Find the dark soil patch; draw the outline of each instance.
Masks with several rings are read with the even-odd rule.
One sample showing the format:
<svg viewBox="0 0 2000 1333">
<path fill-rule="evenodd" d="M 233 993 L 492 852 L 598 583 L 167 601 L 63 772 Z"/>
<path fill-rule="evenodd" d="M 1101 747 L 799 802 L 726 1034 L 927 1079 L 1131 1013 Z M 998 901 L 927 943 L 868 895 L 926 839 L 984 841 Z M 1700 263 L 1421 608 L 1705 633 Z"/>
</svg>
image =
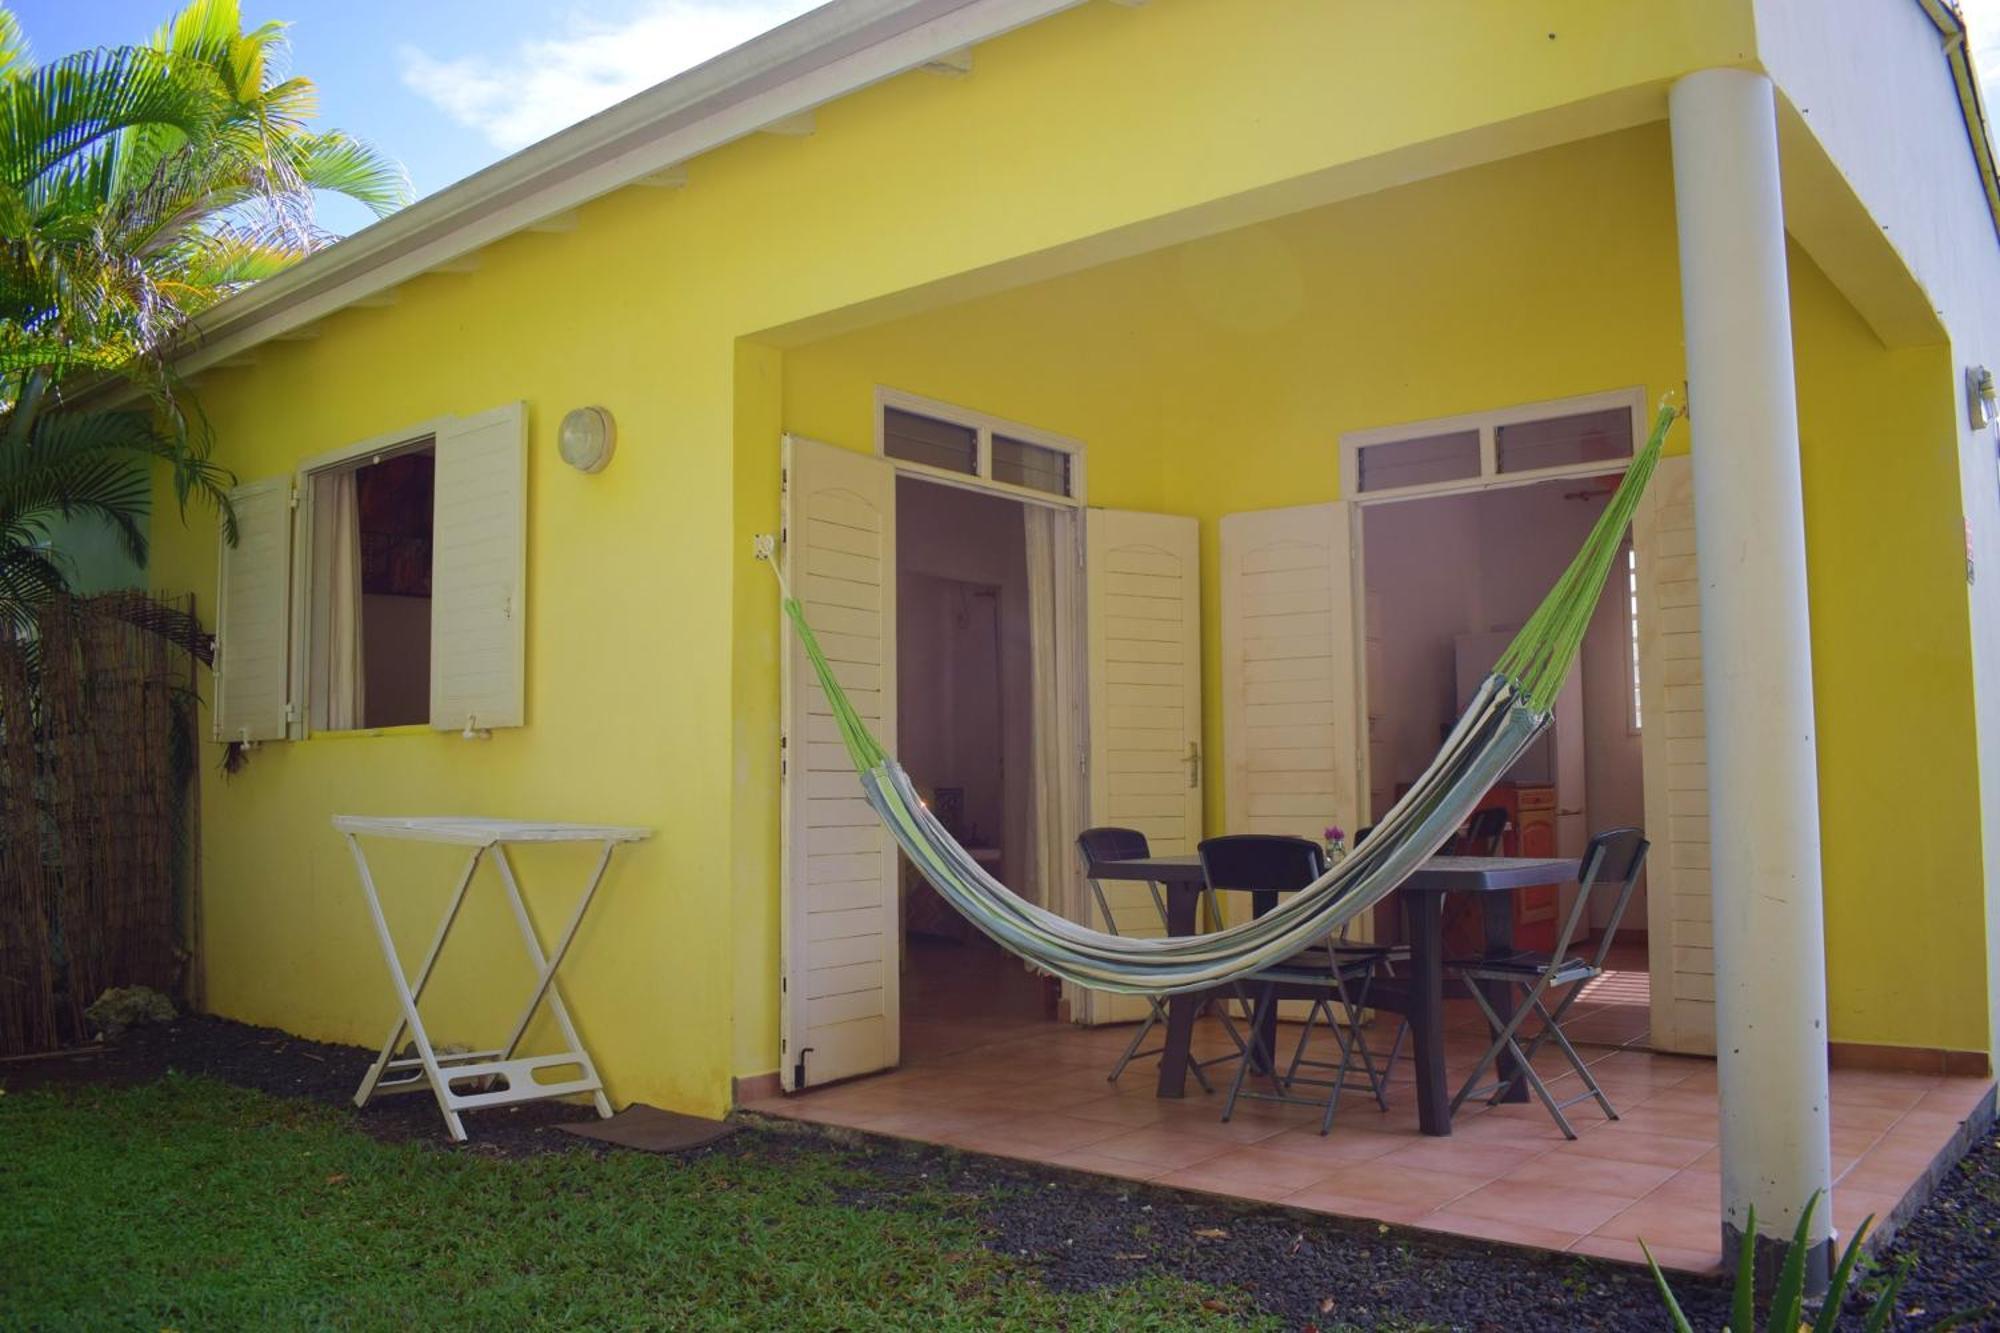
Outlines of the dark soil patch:
<svg viewBox="0 0 2000 1333">
<path fill-rule="evenodd" d="M 1228 1201 L 841 1131 L 753 1119 L 745 1131 L 702 1153 L 770 1160 L 829 1153 L 866 1172 L 871 1183 L 845 1201 L 856 1207 L 892 1208 L 918 1190 L 950 1192 L 985 1229 L 995 1250 L 1029 1264 L 1055 1290 L 1090 1291 L 1162 1274 L 1246 1291 L 1261 1309 L 1300 1329 L 1657 1330 L 1667 1326 L 1651 1277 L 1630 1267 Z M 175 1071 L 346 1108 L 373 1053 L 198 1016 L 135 1031 L 92 1053 L 0 1065 L 0 1087 L 142 1083 Z M 1906 1224 L 1877 1274 L 1906 1254 L 1915 1256 L 1896 1328 L 2000 1328 L 2000 1146 L 1990 1137 L 1951 1176 L 1932 1204 Z M 416 1094 L 391 1098 L 352 1115 L 356 1127 L 381 1139 L 498 1155 L 610 1151 L 552 1128 L 580 1117 L 577 1107 L 551 1103 L 470 1113 L 468 1145 L 449 1145 L 432 1099 Z M 1722 1282 L 1677 1276 L 1673 1286 L 1696 1329 L 1720 1329 L 1727 1314 L 1728 1292 Z M 1847 1323 L 1857 1327 L 1866 1293 L 1855 1296 Z"/>
<path fill-rule="evenodd" d="M 310 1041 L 278 1031 L 194 1015 L 167 1024 L 137 1027 L 96 1049 L 0 1065 L 0 1087 L 19 1092 L 35 1087 L 103 1084 L 125 1086 L 154 1081 L 172 1072 L 205 1077 L 276 1096 L 309 1100 L 353 1110 L 356 1127 L 386 1142 L 412 1141 L 451 1148 L 435 1100 L 425 1092 L 381 1098 L 364 1110 L 354 1111 L 351 1098 L 376 1053 L 356 1047 Z M 555 1125 L 580 1119 L 578 1109 L 555 1101 L 464 1113 L 470 1141 L 459 1149 L 504 1156 L 553 1151 L 608 1152 L 604 1146 L 557 1131 Z"/>
<path fill-rule="evenodd" d="M 1847 1313 L 1859 1319 L 1894 1269 L 1907 1262 L 1910 1270 L 1898 1298 L 1897 1329 L 2000 1329 L 2000 1136 L 1990 1135 L 1952 1169 L 1926 1206 L 1899 1229 L 1890 1248 L 1878 1257 L 1875 1271 L 1851 1296 Z"/>
</svg>

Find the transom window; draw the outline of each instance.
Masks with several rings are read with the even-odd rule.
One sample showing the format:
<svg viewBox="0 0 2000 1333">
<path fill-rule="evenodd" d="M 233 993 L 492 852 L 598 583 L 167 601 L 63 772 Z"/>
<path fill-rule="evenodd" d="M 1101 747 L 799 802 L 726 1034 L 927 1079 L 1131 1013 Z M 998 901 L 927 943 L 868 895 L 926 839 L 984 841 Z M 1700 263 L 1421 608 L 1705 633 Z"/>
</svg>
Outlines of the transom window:
<svg viewBox="0 0 2000 1333">
<path fill-rule="evenodd" d="M 952 405 L 885 389 L 878 391 L 878 450 L 905 471 L 977 482 L 986 488 L 1076 504 L 1083 502 L 1082 444 L 1051 433 Z"/>
<path fill-rule="evenodd" d="M 1635 389 L 1353 433 L 1343 439 L 1343 493 L 1351 497 L 1454 490 L 1539 477 L 1598 472 L 1632 458 L 1644 403 L 1643 391 Z"/>
</svg>

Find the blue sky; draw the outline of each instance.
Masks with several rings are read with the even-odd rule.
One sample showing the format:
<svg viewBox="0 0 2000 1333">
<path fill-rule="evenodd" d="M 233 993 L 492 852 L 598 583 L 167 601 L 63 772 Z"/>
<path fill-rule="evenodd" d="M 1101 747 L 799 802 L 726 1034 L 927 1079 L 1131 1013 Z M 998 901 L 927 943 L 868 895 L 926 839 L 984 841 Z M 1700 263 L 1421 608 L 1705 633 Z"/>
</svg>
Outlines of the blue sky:
<svg viewBox="0 0 2000 1333">
<path fill-rule="evenodd" d="M 248 24 L 274 19 L 290 21 L 295 70 L 314 78 L 321 91 L 321 128 L 343 128 L 372 141 L 406 164 L 418 195 L 430 193 L 566 126 L 813 7 L 819 0 L 242 0 Z M 48 58 L 80 48 L 141 39 L 178 7 L 174 0 L 11 0 L 39 57 Z M 1961 0 L 1973 31 L 1975 59 L 1985 73 L 1990 111 L 2000 115 L 2000 0 Z M 335 199 L 322 205 L 321 222 L 337 231 L 350 232 L 370 220 L 364 209 Z"/>
<path fill-rule="evenodd" d="M 816 0 L 360 0 L 242 0 L 248 26 L 274 19 L 289 21 L 295 71 L 313 78 L 321 93 L 320 128 L 340 128 L 370 140 L 406 164 L 418 195 L 428 194 L 613 103 L 815 6 Z M 45 60 L 80 48 L 142 40 L 179 6 L 174 0 L 12 0 L 37 57 Z M 371 219 L 365 209 L 334 199 L 322 203 L 321 222 L 336 231 L 351 232 Z"/>
</svg>

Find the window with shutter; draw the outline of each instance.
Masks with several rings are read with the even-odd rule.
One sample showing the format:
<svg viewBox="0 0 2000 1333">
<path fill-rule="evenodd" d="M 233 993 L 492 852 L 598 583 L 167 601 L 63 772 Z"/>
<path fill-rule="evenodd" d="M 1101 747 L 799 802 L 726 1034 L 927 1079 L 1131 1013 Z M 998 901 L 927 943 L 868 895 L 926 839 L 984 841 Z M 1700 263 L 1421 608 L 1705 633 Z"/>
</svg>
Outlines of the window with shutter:
<svg viewBox="0 0 2000 1333">
<path fill-rule="evenodd" d="M 290 478 L 274 478 L 240 486 L 230 493 L 238 530 L 237 542 L 222 547 L 217 622 L 218 648 L 214 679 L 214 733 L 217 740 L 243 742 L 285 739 L 288 726 L 292 524 Z"/>
<path fill-rule="evenodd" d="M 477 731 L 522 725 L 524 718 L 526 476 L 526 413 L 521 403 L 440 424 L 435 435 L 435 520 L 433 524 L 430 723 L 437 729 Z"/>
</svg>

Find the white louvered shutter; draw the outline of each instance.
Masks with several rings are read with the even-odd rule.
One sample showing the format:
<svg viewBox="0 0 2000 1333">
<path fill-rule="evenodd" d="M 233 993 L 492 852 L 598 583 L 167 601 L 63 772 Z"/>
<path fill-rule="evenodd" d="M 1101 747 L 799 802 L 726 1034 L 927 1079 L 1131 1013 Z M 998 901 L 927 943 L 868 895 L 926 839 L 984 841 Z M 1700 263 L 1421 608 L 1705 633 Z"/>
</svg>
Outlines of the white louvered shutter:
<svg viewBox="0 0 2000 1333">
<path fill-rule="evenodd" d="M 514 404 L 442 425 L 435 438 L 435 509 L 432 590 L 431 726 L 442 730 L 487 729 L 523 725 L 526 592 L 526 416 L 524 404 Z"/>
<path fill-rule="evenodd" d="M 1715 1035 L 1708 779 L 1691 459 L 1680 456 L 1663 458 L 1634 520 L 1634 549 L 1637 557 L 1640 677 L 1643 728 L 1642 761 L 1646 831 L 1652 843 L 1646 867 L 1647 925 L 1651 948 L 1651 1044 L 1658 1050 L 1713 1055 Z"/>
<path fill-rule="evenodd" d="M 1133 828 L 1144 833 L 1155 855 L 1195 853 L 1203 832 L 1199 523 L 1191 517 L 1092 508 L 1086 515 L 1087 653 L 1089 685 L 1089 817 L 1091 825 Z M 1146 885 L 1108 880 L 1103 884 L 1119 933 L 1153 938 L 1164 933 Z M 1097 993 L 1089 996 L 1089 1022 L 1100 1023 L 1144 1018 L 1144 998 Z"/>
<path fill-rule="evenodd" d="M 240 486 L 230 493 L 239 535 L 235 545 L 222 544 L 217 619 L 217 660 L 214 675 L 214 736 L 219 742 L 284 740 L 288 733 L 292 564 L 291 479 L 275 478 Z"/>
<path fill-rule="evenodd" d="M 784 625 L 783 677 L 781 1084 L 787 1091 L 888 1068 L 899 1060 L 898 854 L 885 828 L 866 801 L 829 707 L 796 634 Z M 896 738 L 895 472 L 882 458 L 788 435 L 784 442 L 784 566 L 786 578 L 837 677 L 871 732 L 894 754 Z"/>
<path fill-rule="evenodd" d="M 1330 503 L 1226 515 L 1221 521 L 1222 680 L 1225 818 L 1229 832 L 1289 835 L 1319 840 L 1330 823 L 1352 831 L 1362 822 L 1349 505 Z"/>
</svg>

